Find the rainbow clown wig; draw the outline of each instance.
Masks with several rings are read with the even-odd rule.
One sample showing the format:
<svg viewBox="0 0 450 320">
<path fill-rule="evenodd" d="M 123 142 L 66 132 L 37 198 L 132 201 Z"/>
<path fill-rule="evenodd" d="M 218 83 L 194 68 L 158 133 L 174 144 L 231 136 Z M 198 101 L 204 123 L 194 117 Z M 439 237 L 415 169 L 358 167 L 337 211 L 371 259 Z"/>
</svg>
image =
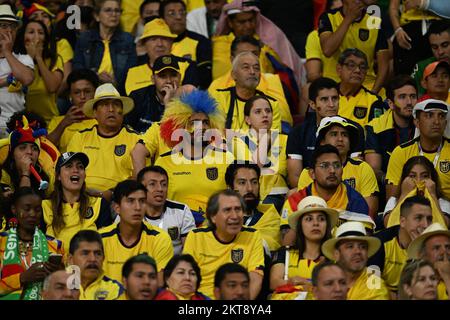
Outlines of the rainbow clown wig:
<svg viewBox="0 0 450 320">
<path fill-rule="evenodd" d="M 163 140 L 169 147 L 173 147 L 181 141 L 172 141 L 172 134 L 178 129 L 186 129 L 192 114 L 197 113 L 203 113 L 208 116 L 211 129 L 216 129 L 223 133 L 225 125 L 225 116 L 222 110 L 218 106 L 217 101 L 209 95 L 207 91 L 195 90 L 188 93 L 183 93 L 180 98 L 175 98 L 168 103 L 165 109 L 160 126 L 160 135 Z"/>
</svg>

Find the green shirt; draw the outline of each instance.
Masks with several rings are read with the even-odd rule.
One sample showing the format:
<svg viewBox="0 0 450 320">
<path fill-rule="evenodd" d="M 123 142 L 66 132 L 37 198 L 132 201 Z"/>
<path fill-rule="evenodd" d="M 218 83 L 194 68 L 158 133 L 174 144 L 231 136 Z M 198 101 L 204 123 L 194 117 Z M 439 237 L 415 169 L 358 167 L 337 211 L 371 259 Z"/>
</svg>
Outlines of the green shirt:
<svg viewBox="0 0 450 320">
<path fill-rule="evenodd" d="M 424 60 L 420 61 L 415 65 L 413 73 L 411 75 L 415 80 L 416 81 L 416 85 L 418 89 L 418 97 L 421 97 L 426 91 L 426 89 L 422 87 L 421 82 L 423 76 L 424 70 L 428 64 L 429 64 L 436 61 L 436 57 L 431 57 Z"/>
</svg>

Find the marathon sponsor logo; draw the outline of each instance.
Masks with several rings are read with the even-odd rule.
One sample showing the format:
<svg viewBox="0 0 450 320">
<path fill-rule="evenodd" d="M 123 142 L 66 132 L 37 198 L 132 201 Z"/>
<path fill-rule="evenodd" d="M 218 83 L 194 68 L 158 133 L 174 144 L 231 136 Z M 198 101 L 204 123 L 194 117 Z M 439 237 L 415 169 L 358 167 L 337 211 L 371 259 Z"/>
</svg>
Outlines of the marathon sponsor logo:
<svg viewBox="0 0 450 320">
<path fill-rule="evenodd" d="M 191 172 L 183 171 L 181 172 L 173 172 L 173 175 L 178 176 L 185 175 L 189 175 L 193 174 Z"/>
<path fill-rule="evenodd" d="M 99 150 L 100 148 L 96 146 L 85 146 L 84 148 L 86 149 Z"/>
</svg>

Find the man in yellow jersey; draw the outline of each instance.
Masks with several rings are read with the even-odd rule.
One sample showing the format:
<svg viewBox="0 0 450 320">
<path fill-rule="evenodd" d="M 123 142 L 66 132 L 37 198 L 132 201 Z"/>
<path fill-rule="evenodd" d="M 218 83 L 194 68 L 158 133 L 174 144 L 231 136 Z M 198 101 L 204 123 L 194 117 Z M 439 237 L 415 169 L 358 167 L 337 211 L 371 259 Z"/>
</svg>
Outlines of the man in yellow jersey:
<svg viewBox="0 0 450 320">
<path fill-rule="evenodd" d="M 144 252 L 128 259 L 124 264 L 122 270 L 122 282 L 125 288 L 125 293 L 118 300 L 153 300 L 156 295 L 158 288 L 157 266 L 155 260 Z"/>
<path fill-rule="evenodd" d="M 68 264 L 72 266 L 72 270 L 74 270 L 75 274 L 80 276 L 80 300 L 115 300 L 123 293 L 124 289 L 122 285 L 117 281 L 110 278 L 105 275 L 102 265 L 105 259 L 103 242 L 99 233 L 93 230 L 81 230 L 73 236 L 70 242 L 70 248 L 68 258 Z"/>
<path fill-rule="evenodd" d="M 427 92 L 418 100 L 421 101 L 428 99 L 435 99 L 444 101 L 450 104 L 450 97 L 449 93 L 450 87 L 450 66 L 448 62 L 444 61 L 436 61 L 431 63 L 424 69 L 423 78 L 421 83 Z"/>
<path fill-rule="evenodd" d="M 326 241 L 322 245 L 322 251 L 325 256 L 332 261 L 336 261 L 345 272 L 349 289 L 347 296 L 347 300 L 389 300 L 389 292 L 382 278 L 372 269 L 366 267 L 368 258 L 374 255 L 380 247 L 381 244 L 378 238 L 367 236 L 363 223 L 354 221 L 344 223 L 337 228 L 335 237 Z"/>
<path fill-rule="evenodd" d="M 368 68 L 367 57 L 363 52 L 356 48 L 350 48 L 343 51 L 339 58 L 336 68 L 340 79 L 339 90 L 340 97 L 339 106 L 339 115 L 357 122 L 363 126 L 374 118 L 377 118 L 383 114 L 385 106 L 380 97 L 367 89 L 363 84 Z"/>
<path fill-rule="evenodd" d="M 249 286 L 250 282 L 250 278 L 249 273 L 246 268 L 240 265 L 235 263 L 225 263 L 217 269 L 214 278 L 214 296 L 216 300 L 250 300 L 250 290 Z"/>
<path fill-rule="evenodd" d="M 110 189 L 114 188 L 117 183 L 132 176 L 132 167 L 130 153 L 135 144 L 139 139 L 139 135 L 129 128 L 123 126 L 123 117 L 132 110 L 134 106 L 133 99 L 126 97 L 122 97 L 112 84 L 107 83 L 98 87 L 95 92 L 94 98 L 86 102 L 83 107 L 83 111 L 86 116 L 95 118 L 98 124 L 90 128 L 75 133 L 66 149 L 75 152 L 82 152 L 89 156 L 90 164 L 86 172 L 86 180 L 87 188 L 91 189 L 92 193 L 98 196 L 110 199 L 111 195 Z"/>
<path fill-rule="evenodd" d="M 388 165 L 386 177 L 386 199 L 397 195 L 402 171 L 404 165 L 408 159 L 414 156 L 422 155 L 432 162 L 438 174 L 440 182 L 442 193 L 445 198 L 450 198 L 450 175 L 448 174 L 450 170 L 450 141 L 443 136 L 447 122 L 446 118 L 448 111 L 448 104 L 439 100 L 429 99 L 416 104 L 413 109 L 414 124 L 420 133 L 420 136 L 401 145 L 396 147 L 392 153 Z"/>
<path fill-rule="evenodd" d="M 226 183 L 229 188 L 239 193 L 243 198 L 246 204 L 246 209 L 244 213 L 244 226 L 252 227 L 259 231 L 268 248 L 272 252 L 278 250 L 281 244 L 280 223 L 280 217 L 274 205 L 272 204 L 260 204 L 260 179 L 261 171 L 258 165 L 247 161 L 243 162 L 238 161 L 231 164 L 227 169 L 225 176 Z"/>
<path fill-rule="evenodd" d="M 293 123 L 292 113 L 297 113 L 297 106 L 288 88 L 278 74 L 267 73 L 261 72 L 260 77 L 260 81 L 256 89 L 265 94 L 277 99 L 280 105 L 280 112 L 282 125 L 285 129 L 286 133 Z M 237 37 L 231 42 L 231 52 L 230 61 L 232 62 L 237 55 L 243 52 L 248 51 L 252 52 L 255 56 L 260 57 L 261 47 L 261 42 L 253 37 L 245 35 Z M 213 92 L 219 89 L 225 89 L 234 86 L 235 82 L 232 76 L 231 70 L 222 76 L 214 80 L 209 87 L 208 91 Z"/>
<path fill-rule="evenodd" d="M 128 95 L 133 91 L 153 84 L 152 75 L 152 68 L 156 59 L 161 56 L 171 54 L 172 46 L 173 42 L 177 35 L 171 33 L 169 28 L 163 19 L 157 18 L 145 24 L 143 33 L 140 40 L 145 47 L 147 53 L 148 59 L 147 63 L 146 63 L 130 68 L 126 77 L 125 88 L 126 94 Z M 182 83 L 187 84 L 198 85 L 198 73 L 196 64 L 189 60 L 181 57 L 177 57 L 180 69 Z"/>
<path fill-rule="evenodd" d="M 211 82 L 211 77 L 212 67 L 211 63 L 212 59 L 212 52 L 211 41 L 202 35 L 187 29 L 187 23 L 186 18 L 187 14 L 186 5 L 183 0 L 163 0 L 160 6 L 160 17 L 163 18 L 169 27 L 171 32 L 178 36 L 174 40 L 171 53 L 176 56 L 182 57 L 191 60 L 197 64 L 200 88 L 206 90 Z"/>
<path fill-rule="evenodd" d="M 105 255 L 105 259 L 103 263 L 105 274 L 115 280 L 122 281 L 122 268 L 125 262 L 131 257 L 145 252 L 154 258 L 158 266 L 158 281 L 159 286 L 163 286 L 163 271 L 167 263 L 173 257 L 173 249 L 171 240 L 168 234 L 163 230 L 148 223 L 143 221 L 145 215 L 146 205 L 146 188 L 141 184 L 133 180 L 126 180 L 117 184 L 114 190 L 113 202 L 112 206 L 114 210 L 120 217 L 120 222 L 99 230 L 103 240 Z"/>
<path fill-rule="evenodd" d="M 259 59 L 251 52 L 246 51 L 239 54 L 233 59 L 232 77 L 235 82 L 234 86 L 223 89 L 218 89 L 214 91 L 209 92 L 217 101 L 220 107 L 226 115 L 226 120 L 225 125 L 226 129 L 231 129 L 238 132 L 248 130 L 249 127 L 244 118 L 244 108 L 245 102 L 257 94 L 265 96 L 269 99 L 272 106 L 273 114 L 273 118 L 272 129 L 276 129 L 281 130 L 281 109 L 278 101 L 272 97 L 266 95 L 257 89 L 261 76 Z"/>
<path fill-rule="evenodd" d="M 312 272 L 311 283 L 312 281 L 312 290 L 315 300 L 347 300 L 347 293 L 349 289 L 347 283 L 347 278 L 345 273 L 342 267 L 334 262 L 329 261 L 325 261 L 315 266 Z"/>
<path fill-rule="evenodd" d="M 54 143 L 59 149 L 61 153 L 67 152 L 67 146 L 75 133 L 78 131 L 94 126 L 98 122 L 94 119 L 88 118 L 83 114 L 83 105 L 89 100 L 94 98 L 95 91 L 99 84 L 99 80 L 98 76 L 94 71 L 87 69 L 78 69 L 71 72 L 67 78 L 67 84 L 72 105 L 64 116 L 53 117 L 48 126 L 48 139 Z"/>
<path fill-rule="evenodd" d="M 362 50 L 367 57 L 365 69 L 367 76 L 364 83 L 367 89 L 377 94 L 383 86 L 387 78 L 389 69 L 389 58 L 388 43 L 383 32 L 379 27 L 381 24 L 381 19 L 367 13 L 366 9 L 368 5 L 364 1 L 348 0 L 343 0 L 343 7 L 325 12 L 321 17 L 319 23 L 319 34 L 321 47 L 323 52 L 326 57 L 331 58 L 324 61 L 323 74 L 324 77 L 329 77 L 336 81 L 340 81 L 336 72 L 337 61 L 346 48 L 358 48 Z M 327 64 L 333 64 L 328 67 Z"/>
<path fill-rule="evenodd" d="M 369 164 L 359 159 L 350 156 L 355 150 L 358 143 L 358 131 L 356 127 L 345 119 L 339 116 L 327 117 L 322 119 L 316 133 L 317 139 L 316 144 L 321 145 L 328 144 L 334 146 L 338 149 L 343 167 L 342 180 L 352 187 L 363 196 L 369 207 L 369 215 L 374 218 L 378 210 L 378 194 L 379 190 L 375 174 Z M 305 168 L 301 173 L 298 184 L 298 190 L 302 189 L 311 183 L 312 180 L 308 172 L 309 168 Z"/>
<path fill-rule="evenodd" d="M 433 264 L 441 279 L 438 285 L 438 300 L 448 300 L 450 289 L 450 231 L 438 223 L 433 223 L 424 230 L 422 234 L 411 242 L 408 248 L 408 258 L 413 259 L 423 259 Z"/>
<path fill-rule="evenodd" d="M 374 237 L 378 238 L 382 245 L 375 255 L 370 258 L 368 265 L 374 265 L 378 267 L 381 273 L 381 276 L 390 292 L 391 298 L 396 299 L 396 296 L 401 273 L 408 259 L 407 250 L 409 244 L 423 232 L 432 222 L 432 214 L 430 201 L 426 198 L 422 196 L 417 195 L 408 198 L 403 202 L 400 208 L 400 224 L 381 231 L 374 234 Z"/>
<path fill-rule="evenodd" d="M 72 273 L 67 270 L 58 270 L 48 275 L 45 279 L 43 284 L 43 288 L 41 294 L 42 300 L 79 300 L 80 296 L 80 292 L 79 288 L 73 287 L 69 285 L 72 275 Z M 80 275 L 74 275 L 79 276 Z"/>
<path fill-rule="evenodd" d="M 216 193 L 208 199 L 207 216 L 209 227 L 203 228 L 195 229 L 188 234 L 183 252 L 192 255 L 198 263 L 201 270 L 202 281 L 199 291 L 210 297 L 214 297 L 214 278 L 217 268 L 225 263 L 231 262 L 239 264 L 246 268 L 250 276 L 250 299 L 255 299 L 258 295 L 262 286 L 264 262 L 264 253 L 263 242 L 260 233 L 254 229 L 243 226 L 245 203 L 242 197 L 234 191 L 230 190 L 224 190 Z"/>
<path fill-rule="evenodd" d="M 208 198 L 215 192 L 226 188 L 225 177 L 225 172 L 228 166 L 234 159 L 234 155 L 226 149 L 223 143 L 223 136 L 224 116 L 222 110 L 218 107 L 216 102 L 206 91 L 196 90 L 172 100 L 167 106 L 160 125 L 160 132 L 161 140 L 171 149 L 160 155 L 154 164 L 162 167 L 167 171 L 170 182 L 168 192 L 168 198 L 188 205 L 192 212 L 197 226 L 201 225 L 205 219 L 204 215 Z M 195 186 L 193 189 L 193 181 L 195 181 Z"/>
<path fill-rule="evenodd" d="M 384 178 L 387 168 L 390 156 L 395 147 L 410 140 L 414 137 L 415 128 L 412 115 L 413 108 L 417 101 L 417 91 L 415 83 L 413 79 L 406 75 L 398 75 L 391 80 L 386 87 L 387 101 L 389 105 L 389 109 L 381 116 L 372 120 L 365 126 L 366 130 L 366 142 L 364 154 L 365 161 L 372 167 L 381 185 L 384 185 Z"/>
</svg>

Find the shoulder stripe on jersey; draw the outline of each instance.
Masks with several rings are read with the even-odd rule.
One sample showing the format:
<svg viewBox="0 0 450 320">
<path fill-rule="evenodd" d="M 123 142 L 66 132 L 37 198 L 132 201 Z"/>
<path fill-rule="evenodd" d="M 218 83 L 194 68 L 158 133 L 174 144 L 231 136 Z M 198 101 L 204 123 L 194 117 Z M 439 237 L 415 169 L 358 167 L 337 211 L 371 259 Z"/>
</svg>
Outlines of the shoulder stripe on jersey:
<svg viewBox="0 0 450 320">
<path fill-rule="evenodd" d="M 230 90 L 234 87 L 227 87 L 229 88 L 217 89 L 216 90 L 216 91 L 223 92 L 228 91 L 232 91 Z"/>
<path fill-rule="evenodd" d="M 93 126 L 89 128 L 87 128 L 77 131 L 81 133 L 92 131 L 93 131 L 94 127 L 96 127 L 96 125 Z"/>
<path fill-rule="evenodd" d="M 110 237 L 116 234 L 117 234 L 117 228 L 114 228 L 114 229 L 108 232 L 102 233 L 101 232 L 101 237 L 104 238 Z"/>
<path fill-rule="evenodd" d="M 398 225 L 385 229 L 375 233 L 374 236 L 375 237 L 377 238 L 383 243 L 387 242 L 393 239 L 398 235 L 400 226 Z"/>
<path fill-rule="evenodd" d="M 400 148 L 405 148 L 410 146 L 416 143 L 419 139 L 419 137 L 418 137 L 416 138 L 415 138 L 400 145 Z"/>
<path fill-rule="evenodd" d="M 242 227 L 241 231 L 251 232 L 255 232 L 256 230 L 256 229 L 248 227 Z"/>
<path fill-rule="evenodd" d="M 149 229 L 144 223 L 143 225 L 143 231 L 148 235 L 156 236 L 161 233 L 160 232 L 156 230 L 152 229 Z"/>
<path fill-rule="evenodd" d="M 181 204 L 183 203 L 178 203 L 168 200 L 166 200 L 165 205 L 165 206 L 169 208 L 176 209 L 184 210 L 186 206 L 187 205 Z"/>
<path fill-rule="evenodd" d="M 208 227 L 206 228 L 197 228 L 192 230 L 192 232 L 196 233 L 200 233 L 202 232 L 204 233 L 212 231 L 213 229 L 212 227 Z"/>
<path fill-rule="evenodd" d="M 163 157 L 170 156 L 172 154 L 172 150 L 169 151 L 160 155 L 159 157 Z"/>
<path fill-rule="evenodd" d="M 347 160 L 354 165 L 359 165 L 363 163 L 363 161 L 359 159 L 349 158 Z"/>
</svg>

